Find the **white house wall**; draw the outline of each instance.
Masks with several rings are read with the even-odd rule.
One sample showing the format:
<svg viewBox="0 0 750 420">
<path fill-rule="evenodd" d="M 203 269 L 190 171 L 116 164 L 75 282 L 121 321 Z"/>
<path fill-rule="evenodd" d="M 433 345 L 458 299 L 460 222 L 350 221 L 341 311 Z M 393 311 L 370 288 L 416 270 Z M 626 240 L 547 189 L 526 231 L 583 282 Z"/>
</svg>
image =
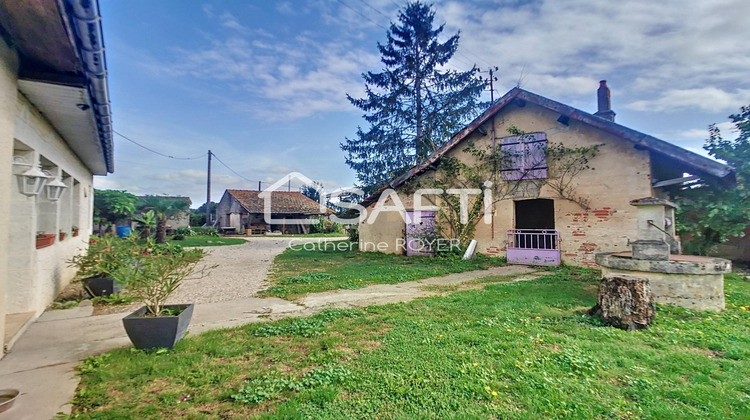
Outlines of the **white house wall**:
<svg viewBox="0 0 750 420">
<path fill-rule="evenodd" d="M 11 182 L 13 143 L 17 89 L 17 72 L 18 62 L 17 58 L 4 41 L 0 37 L 0 338 L 5 336 L 5 324 L 4 319 L 7 312 L 3 297 L 6 291 L 7 269 L 8 260 L 10 219 L 6 215 L 10 214 L 11 204 Z"/>
<path fill-rule="evenodd" d="M 19 93 L 16 102 L 16 115 L 14 137 L 17 147 L 30 148 L 33 152 L 23 151 L 19 153 L 36 162 L 42 161 L 54 165 L 52 172 L 56 175 L 67 174 L 63 181 L 68 185 L 59 201 L 49 201 L 46 196 L 46 191 L 38 196 L 27 196 L 21 193 L 16 175 L 11 182 L 11 193 L 10 230 L 11 246 L 8 252 L 8 276 L 6 288 L 6 306 L 8 313 L 25 312 L 40 313 L 75 276 L 75 270 L 65 262 L 86 248 L 91 230 L 93 191 L 92 186 L 93 176 L 49 123 L 27 99 Z M 61 242 L 57 236 L 54 245 L 36 250 L 36 234 L 40 232 L 58 235 L 62 230 L 67 236 Z M 72 236 L 72 226 L 80 228 L 78 237 Z M 22 168 L 13 168 L 18 173 Z"/>
</svg>

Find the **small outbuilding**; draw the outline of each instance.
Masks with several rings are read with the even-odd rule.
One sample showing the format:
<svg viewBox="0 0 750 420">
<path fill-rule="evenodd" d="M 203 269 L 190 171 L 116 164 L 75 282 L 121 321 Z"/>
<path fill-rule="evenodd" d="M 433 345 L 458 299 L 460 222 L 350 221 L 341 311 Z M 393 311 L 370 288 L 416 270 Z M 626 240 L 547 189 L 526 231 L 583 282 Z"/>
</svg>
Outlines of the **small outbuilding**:
<svg viewBox="0 0 750 420">
<path fill-rule="evenodd" d="M 630 201 L 643 197 L 669 198 L 670 191 L 700 179 L 731 183 L 734 178 L 733 168 L 652 136 L 615 123 L 606 81 L 602 81 L 598 91 L 598 112 L 589 113 L 519 88 L 513 88 L 433 154 L 405 173 L 397 177 L 361 203 L 369 216 L 359 224 L 360 250 L 410 254 L 410 244 L 419 242 L 413 234 L 420 225 L 437 223 L 451 226 L 444 212 L 448 198 L 455 202 L 468 201 L 470 211 L 479 220 L 470 236 L 478 241 L 477 251 L 485 254 L 508 257 L 509 261 L 523 264 L 554 265 L 564 263 L 595 267 L 595 254 L 604 251 L 627 251 L 631 241 L 636 239 L 636 214 Z M 440 172 L 446 161 L 454 162 L 453 167 L 480 168 L 479 164 L 492 165 L 487 177 L 467 188 L 467 183 Z M 432 200 L 423 200 L 414 189 L 439 187 L 447 193 Z M 666 231 L 674 221 L 670 219 L 652 221 Z M 426 202 L 437 205 L 441 210 L 421 210 Z"/>
<path fill-rule="evenodd" d="M 332 212 L 328 208 L 321 208 L 319 203 L 298 192 L 274 191 L 258 191 L 227 189 L 218 204 L 216 210 L 216 216 L 219 228 L 225 232 L 263 234 L 270 232 L 278 232 L 284 234 L 309 234 L 309 225 L 301 222 L 315 216 L 326 216 Z M 265 215 L 267 209 L 274 223 L 269 223 Z"/>
</svg>

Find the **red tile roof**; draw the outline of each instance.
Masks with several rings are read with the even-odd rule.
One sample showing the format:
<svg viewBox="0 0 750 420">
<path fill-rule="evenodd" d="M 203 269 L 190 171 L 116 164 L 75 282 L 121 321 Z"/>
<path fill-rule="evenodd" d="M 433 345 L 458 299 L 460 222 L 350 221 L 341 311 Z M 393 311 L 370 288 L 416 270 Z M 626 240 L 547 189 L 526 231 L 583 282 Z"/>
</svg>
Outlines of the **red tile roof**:
<svg viewBox="0 0 750 420">
<path fill-rule="evenodd" d="M 275 214 L 302 214 L 306 215 L 321 214 L 326 214 L 326 211 L 321 211 L 319 203 L 298 192 L 271 191 L 271 212 Z M 250 213 L 264 213 L 264 199 L 258 196 L 261 191 L 243 190 L 234 190 L 226 189 L 227 193 L 235 199 Z"/>
</svg>

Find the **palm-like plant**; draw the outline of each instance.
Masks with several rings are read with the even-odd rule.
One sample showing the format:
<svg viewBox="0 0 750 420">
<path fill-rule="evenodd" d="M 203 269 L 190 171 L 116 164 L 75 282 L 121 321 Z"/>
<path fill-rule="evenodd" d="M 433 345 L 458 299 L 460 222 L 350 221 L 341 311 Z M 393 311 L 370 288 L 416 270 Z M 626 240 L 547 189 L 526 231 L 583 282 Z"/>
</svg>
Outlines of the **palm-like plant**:
<svg viewBox="0 0 750 420">
<path fill-rule="evenodd" d="M 142 211 L 153 211 L 156 216 L 156 243 L 164 243 L 166 240 L 166 224 L 169 219 L 187 211 L 189 207 L 188 201 L 174 199 L 166 197 L 152 196 L 145 196 L 139 200 L 137 207 Z"/>
<path fill-rule="evenodd" d="M 156 214 L 152 209 L 146 212 L 141 214 L 140 217 L 134 217 L 133 220 L 141 224 L 140 231 L 142 240 L 149 237 L 156 226 L 158 221 Z"/>
</svg>

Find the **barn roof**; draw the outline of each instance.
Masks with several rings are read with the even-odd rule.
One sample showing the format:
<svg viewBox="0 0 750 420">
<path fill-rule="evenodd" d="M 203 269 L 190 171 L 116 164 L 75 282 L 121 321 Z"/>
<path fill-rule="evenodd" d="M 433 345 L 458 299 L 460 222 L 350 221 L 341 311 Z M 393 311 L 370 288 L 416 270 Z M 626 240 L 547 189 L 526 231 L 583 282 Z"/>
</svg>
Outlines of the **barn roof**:
<svg viewBox="0 0 750 420">
<path fill-rule="evenodd" d="M 325 214 L 328 212 L 321 212 L 319 203 L 298 192 L 274 191 L 270 191 L 271 195 L 271 212 L 275 214 L 300 214 L 304 215 Z M 264 213 L 264 199 L 258 196 L 263 191 L 243 190 L 227 189 L 226 192 L 237 201 L 250 213 Z"/>
<path fill-rule="evenodd" d="M 523 106 L 530 103 L 560 114 L 561 116 L 583 123 L 633 143 L 634 147 L 651 151 L 676 163 L 687 172 L 696 175 L 705 175 L 717 178 L 730 177 L 734 173 L 731 167 L 652 136 L 637 131 L 611 121 L 522 89 L 517 87 L 512 89 L 490 106 L 487 110 L 456 134 L 444 145 L 418 165 L 394 179 L 360 204 L 366 206 L 377 200 L 381 193 L 388 188 L 395 188 L 432 167 L 438 160 L 504 108 L 512 104 Z"/>
</svg>

